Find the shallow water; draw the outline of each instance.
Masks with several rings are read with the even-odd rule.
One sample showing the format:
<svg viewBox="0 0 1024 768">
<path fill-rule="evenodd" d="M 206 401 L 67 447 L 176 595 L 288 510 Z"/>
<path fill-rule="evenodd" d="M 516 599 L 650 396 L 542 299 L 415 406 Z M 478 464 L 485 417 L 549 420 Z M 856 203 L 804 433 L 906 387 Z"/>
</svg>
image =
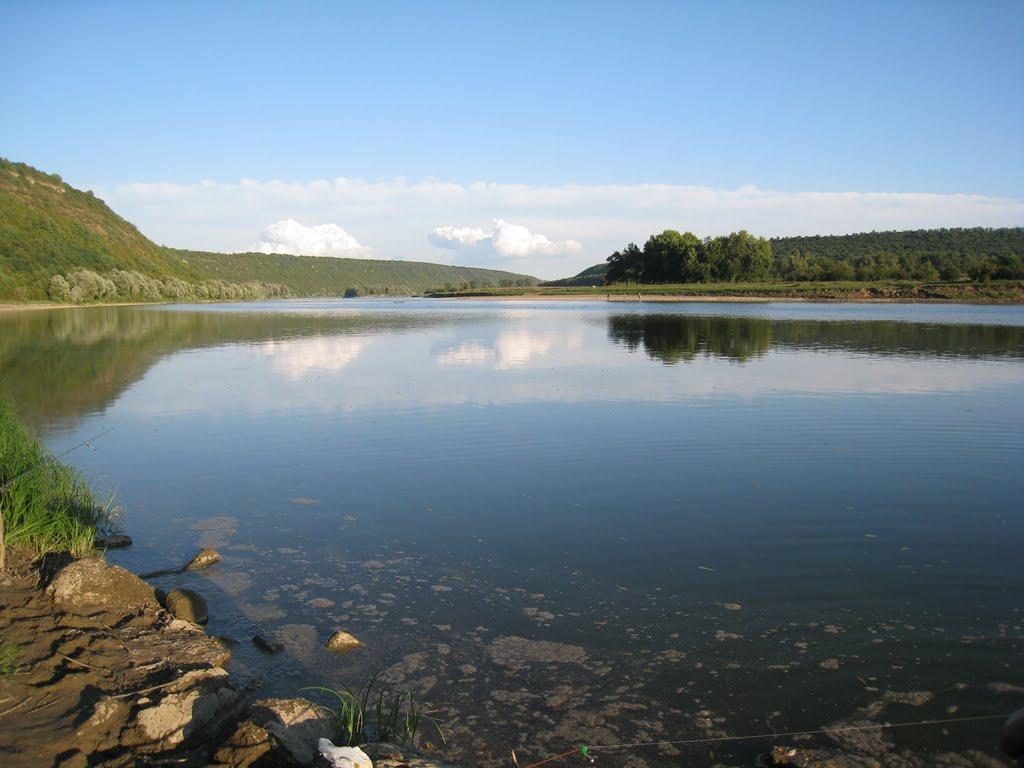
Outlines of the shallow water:
<svg viewBox="0 0 1024 768">
<path fill-rule="evenodd" d="M 112 430 L 68 458 L 100 489 L 115 491 L 135 547 L 108 557 L 138 572 L 181 564 L 200 545 L 220 548 L 224 561 L 212 571 L 156 580 L 200 589 L 210 601 L 210 632 L 239 640 L 232 668 L 285 695 L 304 685 L 360 684 L 375 672 L 429 704 L 448 736 L 447 755 L 504 766 L 512 747 L 529 760 L 582 743 L 605 744 L 808 729 L 866 715 L 896 721 L 1005 712 L 1024 704 L 1021 660 L 1024 530 L 1024 308 L 898 305 L 728 304 L 702 305 L 344 300 L 31 312 L 0 315 L 0 382 L 57 452 L 103 430 Z M 630 765 L 749 763 L 768 741 L 639 749 Z M 896 744 L 922 750 L 994 749 L 995 723 L 900 730 Z M 339 658 L 320 649 L 336 626 L 358 635 L 368 648 Z M 247 642 L 256 632 L 285 640 L 286 653 L 267 657 Z M 886 693 L 930 692 L 909 702 Z"/>
</svg>

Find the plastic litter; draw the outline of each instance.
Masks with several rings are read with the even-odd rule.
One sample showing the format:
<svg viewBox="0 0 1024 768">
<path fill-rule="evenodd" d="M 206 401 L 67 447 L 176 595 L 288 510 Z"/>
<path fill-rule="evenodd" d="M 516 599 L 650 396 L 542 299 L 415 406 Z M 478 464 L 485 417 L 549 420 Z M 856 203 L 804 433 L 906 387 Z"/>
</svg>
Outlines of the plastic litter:
<svg viewBox="0 0 1024 768">
<path fill-rule="evenodd" d="M 369 756 L 358 747 L 343 747 L 334 745 L 329 739 L 321 738 L 318 743 L 318 752 L 335 768 L 374 768 Z"/>
</svg>

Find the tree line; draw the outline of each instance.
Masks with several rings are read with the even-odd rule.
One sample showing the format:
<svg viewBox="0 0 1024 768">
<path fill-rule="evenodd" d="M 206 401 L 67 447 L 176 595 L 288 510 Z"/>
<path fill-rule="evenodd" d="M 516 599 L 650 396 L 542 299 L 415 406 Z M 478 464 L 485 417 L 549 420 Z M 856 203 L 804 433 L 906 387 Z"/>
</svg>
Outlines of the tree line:
<svg viewBox="0 0 1024 768">
<path fill-rule="evenodd" d="M 874 233 L 839 236 L 823 236 L 765 239 L 743 231 L 704 240 L 691 233 L 666 230 L 649 238 L 642 248 L 633 243 L 607 257 L 606 283 L 670 283 L 757 282 L 775 279 L 795 281 L 864 281 L 887 280 L 952 281 L 967 279 L 978 281 L 1024 279 L 1024 228 L 973 228 Z"/>
<path fill-rule="evenodd" d="M 292 295 L 288 286 L 258 282 L 234 283 L 221 280 L 206 280 L 199 282 L 189 282 L 175 277 L 155 278 L 130 270 L 112 270 L 104 275 L 85 269 L 78 269 L 65 275 L 55 274 L 49 282 L 48 295 L 52 300 L 65 303 L 85 303 L 108 300 L 161 301 L 269 299 L 274 298 L 286 298 Z"/>
</svg>

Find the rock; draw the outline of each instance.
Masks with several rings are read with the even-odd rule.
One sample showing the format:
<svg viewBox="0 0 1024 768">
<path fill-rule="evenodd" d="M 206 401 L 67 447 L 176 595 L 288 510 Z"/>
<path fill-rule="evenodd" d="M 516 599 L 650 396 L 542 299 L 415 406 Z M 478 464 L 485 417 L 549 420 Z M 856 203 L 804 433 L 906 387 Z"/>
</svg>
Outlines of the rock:
<svg viewBox="0 0 1024 768">
<path fill-rule="evenodd" d="M 335 746 L 329 739 L 321 738 L 318 743 L 318 753 L 334 768 L 373 768 L 373 764 L 369 756 L 358 747 Z"/>
<path fill-rule="evenodd" d="M 115 613 L 119 615 L 136 614 L 146 610 L 157 610 L 159 606 L 154 589 L 140 578 L 122 568 L 110 565 L 99 558 L 88 557 L 72 562 L 57 573 L 47 590 L 57 608 L 73 614 L 86 615 L 100 612 Z"/>
<path fill-rule="evenodd" d="M 208 622 L 208 611 L 205 599 L 198 593 L 192 590 L 176 588 L 167 593 L 165 600 L 166 609 L 177 618 L 195 624 L 202 625 Z"/>
<path fill-rule="evenodd" d="M 227 672 L 221 668 L 209 668 L 189 671 L 164 689 L 153 692 L 150 696 L 160 698 L 155 703 L 140 710 L 136 717 L 136 723 L 131 732 L 121 739 L 124 744 L 143 751 L 167 749 L 191 743 L 209 735 L 235 715 L 243 702 L 243 695 L 229 684 Z"/>
<path fill-rule="evenodd" d="M 133 542 L 129 536 L 121 534 L 112 534 L 103 536 L 97 536 L 94 542 L 94 546 L 99 549 L 113 549 L 131 546 Z"/>
<path fill-rule="evenodd" d="M 274 741 L 265 729 L 250 721 L 245 721 L 240 724 L 215 752 L 214 759 L 216 763 L 234 768 L 247 768 L 265 756 L 274 746 Z"/>
<path fill-rule="evenodd" d="M 327 650 L 338 653 L 345 653 L 360 647 L 362 647 L 362 643 L 355 637 L 349 633 L 338 629 L 330 638 L 326 644 Z"/>
<path fill-rule="evenodd" d="M 200 570 L 208 567 L 220 561 L 220 554 L 214 549 L 207 548 L 200 551 L 185 565 L 185 570 L 189 571 Z"/>
<path fill-rule="evenodd" d="M 272 641 L 258 634 L 252 637 L 252 642 L 256 647 L 265 652 L 273 654 L 278 653 L 284 650 L 284 644 L 279 642 Z"/>
<path fill-rule="evenodd" d="M 1013 758 L 1019 758 L 1024 755 L 1024 708 L 1011 715 L 1002 727 L 1000 735 L 1000 746 L 1003 752 Z"/>
<path fill-rule="evenodd" d="M 264 699 L 253 703 L 249 710 L 249 718 L 277 740 L 290 757 L 301 765 L 310 765 L 317 757 L 316 747 L 321 738 L 338 739 L 337 722 L 329 712 L 304 699 Z"/>
</svg>

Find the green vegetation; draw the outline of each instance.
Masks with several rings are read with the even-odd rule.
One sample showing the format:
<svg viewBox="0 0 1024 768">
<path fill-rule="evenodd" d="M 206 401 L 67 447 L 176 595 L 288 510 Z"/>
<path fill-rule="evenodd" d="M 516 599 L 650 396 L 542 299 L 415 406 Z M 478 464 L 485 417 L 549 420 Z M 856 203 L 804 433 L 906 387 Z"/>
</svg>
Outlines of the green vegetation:
<svg viewBox="0 0 1024 768">
<path fill-rule="evenodd" d="M 50 552 L 67 552 L 75 556 L 82 556 L 92 549 L 97 530 L 107 521 L 108 509 L 97 502 L 83 479 L 72 468 L 58 463 L 40 443 L 30 435 L 17 417 L 11 403 L 5 398 L 0 398 L 0 532 L 0 552 L 19 550 L 35 556 Z"/>
<path fill-rule="evenodd" d="M 153 302 L 158 301 L 253 300 L 291 297 L 291 291 L 284 285 L 263 283 L 255 281 L 240 284 L 217 280 L 206 280 L 194 283 L 171 277 L 160 280 L 132 271 L 114 270 L 103 276 L 86 269 L 80 269 L 65 275 L 56 274 L 51 278 L 48 287 L 48 295 L 53 301 L 78 304 L 99 301 L 114 301 Z"/>
<path fill-rule="evenodd" d="M 416 706 L 412 694 L 392 691 L 384 687 L 377 688 L 376 674 L 367 684 L 355 692 L 347 687 L 336 689 L 325 687 L 314 687 L 303 689 L 331 695 L 336 700 L 334 708 L 330 710 L 340 724 L 342 746 L 358 746 L 367 742 L 412 741 L 419 729 L 420 724 L 425 716 Z M 442 741 L 445 737 L 433 721 L 428 719 L 435 727 Z"/>
<path fill-rule="evenodd" d="M 536 278 L 502 271 L 416 262 L 325 258 L 270 254 L 226 254 L 172 249 L 155 244 L 96 197 L 67 185 L 60 177 L 0 158 L 0 299 L 23 301 L 51 299 L 64 302 L 119 301 L 145 301 L 270 298 L 282 296 L 411 295 L 439 289 L 455 290 L 536 284 Z"/>
<path fill-rule="evenodd" d="M 632 243 L 608 257 L 604 282 L 650 284 L 673 283 L 760 282 L 775 279 L 794 281 L 872 281 L 883 280 L 954 281 L 968 278 L 975 281 L 1024 279 L 1024 228 L 1000 229 L 975 228 L 876 233 L 839 236 L 824 236 L 768 239 L 755 237 L 744 231 L 702 240 L 692 233 L 668 230 L 650 237 L 642 248 Z M 592 268 L 573 279 L 572 284 L 587 284 Z"/>
<path fill-rule="evenodd" d="M 520 297 L 524 296 L 549 297 L 579 297 L 608 298 L 614 300 L 648 300 L 662 297 L 683 300 L 726 300 L 738 297 L 742 299 L 833 301 L 938 301 L 968 303 L 1024 303 L 1024 280 L 1011 280 L 979 282 L 894 280 L 878 281 L 829 281 L 811 282 L 774 280 L 765 282 L 632 284 L 622 283 L 599 287 L 584 285 L 548 284 L 530 288 L 435 293 L 434 297 Z"/>
<path fill-rule="evenodd" d="M 262 281 L 286 285 L 295 295 L 304 296 L 416 295 L 437 290 L 465 290 L 534 285 L 538 280 L 528 276 L 496 270 L 445 265 L 422 262 L 332 258 L 254 253 L 225 254 L 189 251 L 175 251 L 209 278 L 230 280 L 238 282 Z"/>
<path fill-rule="evenodd" d="M 12 676 L 17 668 L 17 658 L 20 651 L 19 645 L 13 643 L 0 646 L 0 678 Z"/>
<path fill-rule="evenodd" d="M 642 248 L 632 243 L 608 257 L 606 264 L 595 265 L 572 277 L 544 284 L 553 287 L 582 287 L 621 283 L 651 285 L 668 283 L 699 284 L 722 282 L 759 282 L 777 280 L 804 282 L 852 282 L 902 281 L 931 282 L 1024 280 L 1024 227 L 995 229 L 981 228 L 876 232 L 836 236 L 814 236 L 765 239 L 754 237 L 743 231 L 726 236 L 701 240 L 691 233 L 668 230 L 649 238 Z"/>
</svg>

